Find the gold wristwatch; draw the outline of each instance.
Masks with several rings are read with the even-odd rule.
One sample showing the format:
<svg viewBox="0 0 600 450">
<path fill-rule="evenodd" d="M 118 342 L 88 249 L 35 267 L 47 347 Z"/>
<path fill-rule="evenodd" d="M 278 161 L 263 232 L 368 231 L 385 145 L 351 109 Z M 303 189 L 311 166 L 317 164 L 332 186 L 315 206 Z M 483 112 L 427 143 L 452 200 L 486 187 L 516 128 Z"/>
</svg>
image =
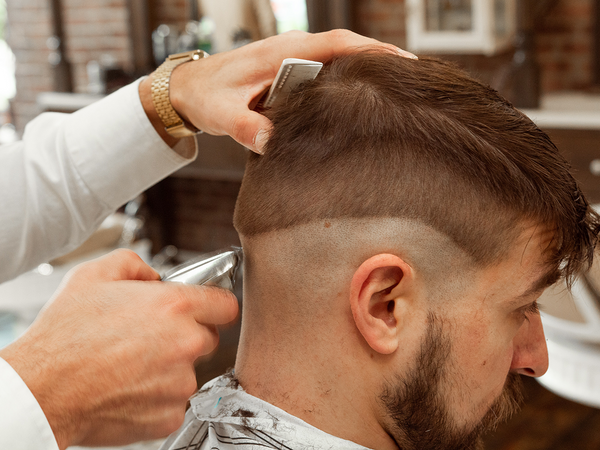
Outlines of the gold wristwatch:
<svg viewBox="0 0 600 450">
<path fill-rule="evenodd" d="M 151 90 L 152 94 L 152 100 L 156 110 L 163 123 L 168 134 L 177 138 L 192 136 L 201 132 L 191 124 L 184 121 L 177 113 L 172 106 L 169 97 L 169 84 L 172 71 L 179 65 L 189 61 L 201 59 L 210 56 L 202 50 L 195 50 L 171 55 L 158 68 L 154 74 Z"/>
</svg>

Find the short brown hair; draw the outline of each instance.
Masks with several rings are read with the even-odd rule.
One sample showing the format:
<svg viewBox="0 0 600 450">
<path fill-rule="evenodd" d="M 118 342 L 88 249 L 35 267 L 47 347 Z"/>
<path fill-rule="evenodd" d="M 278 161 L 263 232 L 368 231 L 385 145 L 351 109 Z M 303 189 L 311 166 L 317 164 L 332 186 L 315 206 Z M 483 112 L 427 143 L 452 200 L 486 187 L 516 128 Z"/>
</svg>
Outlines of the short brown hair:
<svg viewBox="0 0 600 450">
<path fill-rule="evenodd" d="M 264 156 L 250 155 L 236 207 L 234 224 L 239 233 L 248 237 L 321 219 L 383 217 L 417 219 L 448 235 L 480 265 L 492 264 L 506 252 L 515 236 L 515 227 L 526 219 L 556 229 L 551 262 L 560 273 L 568 277 L 590 264 L 600 227 L 598 217 L 589 206 L 569 170 L 569 166 L 545 133 L 492 89 L 471 78 L 459 69 L 445 62 L 428 58 L 411 60 L 387 52 L 371 50 L 340 57 L 328 64 L 316 79 L 291 95 L 287 104 L 268 113 L 274 125 Z"/>
</svg>

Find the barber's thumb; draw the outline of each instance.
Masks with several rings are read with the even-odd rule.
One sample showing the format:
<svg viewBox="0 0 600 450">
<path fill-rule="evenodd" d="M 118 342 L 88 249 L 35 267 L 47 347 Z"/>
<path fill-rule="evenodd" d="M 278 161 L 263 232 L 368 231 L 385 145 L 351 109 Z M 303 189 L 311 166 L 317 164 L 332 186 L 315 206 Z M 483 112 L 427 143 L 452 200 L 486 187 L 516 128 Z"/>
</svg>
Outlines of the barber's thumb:
<svg viewBox="0 0 600 450">
<path fill-rule="evenodd" d="M 228 290 L 216 287 L 198 286 L 185 286 L 188 288 L 195 290 L 194 296 L 194 316 L 196 321 L 201 324 L 213 324 L 222 325 L 227 324 L 236 319 L 239 311 L 239 305 L 236 296 Z"/>
<path fill-rule="evenodd" d="M 265 146 L 269 138 L 272 125 L 271 121 L 264 116 L 254 111 L 247 110 L 239 114 L 236 120 L 231 135 L 238 142 L 258 154 L 263 154 Z"/>
</svg>

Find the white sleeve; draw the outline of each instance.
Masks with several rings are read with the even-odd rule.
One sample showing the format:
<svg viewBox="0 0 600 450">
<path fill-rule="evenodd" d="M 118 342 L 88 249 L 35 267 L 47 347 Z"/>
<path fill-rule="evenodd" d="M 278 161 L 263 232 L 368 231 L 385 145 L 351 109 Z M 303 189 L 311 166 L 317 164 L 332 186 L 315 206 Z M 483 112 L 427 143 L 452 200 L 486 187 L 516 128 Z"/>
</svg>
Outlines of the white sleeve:
<svg viewBox="0 0 600 450">
<path fill-rule="evenodd" d="M 73 250 L 87 238 L 110 213 L 154 184 L 192 160 L 184 158 L 165 144 L 147 118 L 138 95 L 139 80 L 102 100 L 72 114 L 46 113 L 39 116 L 27 125 L 22 141 L 0 148 L 0 282 L 5 281 L 44 262 Z M 195 138 L 181 140 L 179 145 L 196 146 Z"/>
<path fill-rule="evenodd" d="M 50 426 L 41 408 L 33 395 L 18 375 L 7 362 L 0 358 L 0 449 L 23 450 L 58 450 L 58 446 Z"/>
</svg>

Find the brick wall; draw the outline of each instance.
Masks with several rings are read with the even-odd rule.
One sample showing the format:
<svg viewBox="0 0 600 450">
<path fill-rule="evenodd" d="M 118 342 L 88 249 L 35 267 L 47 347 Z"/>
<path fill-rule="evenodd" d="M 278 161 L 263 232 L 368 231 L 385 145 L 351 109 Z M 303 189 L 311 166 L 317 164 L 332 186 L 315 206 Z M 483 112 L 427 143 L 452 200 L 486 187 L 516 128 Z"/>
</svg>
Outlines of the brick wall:
<svg viewBox="0 0 600 450">
<path fill-rule="evenodd" d="M 72 65 L 73 83 L 75 92 L 86 92 L 88 80 L 86 66 L 90 60 L 99 60 L 107 54 L 119 66 L 126 70 L 131 70 L 131 49 L 129 35 L 129 18 L 125 0 L 62 0 L 66 56 Z M 8 41 L 16 56 L 17 95 L 12 103 L 15 124 L 20 132 L 26 124 L 40 112 L 36 104 L 36 98 L 38 93 L 53 90 L 52 70 L 48 60 L 49 51 L 46 46 L 46 39 L 52 35 L 49 0 L 7 0 L 7 7 L 10 30 Z M 183 28 L 190 15 L 188 0 L 148 0 L 152 7 L 150 14 L 154 28 L 160 23 L 175 24 Z"/>
<path fill-rule="evenodd" d="M 128 33 L 128 18 L 125 0 L 63 0 L 64 10 L 63 14 L 66 50 L 68 59 L 72 65 L 73 83 L 75 92 L 86 92 L 88 81 L 86 65 L 91 60 L 100 60 L 103 56 L 111 58 L 117 65 L 127 70 L 130 69 L 131 51 Z"/>
<path fill-rule="evenodd" d="M 12 102 L 13 118 L 18 128 L 22 129 L 26 123 L 39 113 L 35 102 L 37 94 L 41 92 L 52 90 L 52 83 L 51 70 L 48 61 L 49 51 L 46 45 L 46 40 L 51 34 L 51 23 L 49 6 L 47 0 L 7 0 L 7 10 L 9 27 L 8 42 L 16 56 L 16 82 L 17 94 Z"/>
<path fill-rule="evenodd" d="M 146 204 L 147 210 L 144 214 L 147 219 L 145 224 L 148 237 L 153 241 L 153 252 L 157 252 L 166 245 L 174 245 L 179 248 L 201 252 L 207 252 L 234 245 L 240 245 L 237 233 L 233 227 L 232 222 L 235 203 L 241 183 L 234 181 L 224 181 L 190 178 L 170 177 L 152 188 L 146 194 Z"/>
<path fill-rule="evenodd" d="M 558 0 L 557 3 L 537 26 L 536 36 L 537 56 L 541 71 L 542 91 L 579 90 L 592 87 L 593 17 L 593 0 Z"/>
<path fill-rule="evenodd" d="M 231 245 L 240 245 L 237 233 L 233 227 L 232 220 L 235 203 L 240 186 L 239 182 L 173 178 L 169 180 L 174 194 L 173 199 L 172 232 L 173 239 L 171 243 L 181 248 L 205 252 L 216 250 Z"/>
</svg>

